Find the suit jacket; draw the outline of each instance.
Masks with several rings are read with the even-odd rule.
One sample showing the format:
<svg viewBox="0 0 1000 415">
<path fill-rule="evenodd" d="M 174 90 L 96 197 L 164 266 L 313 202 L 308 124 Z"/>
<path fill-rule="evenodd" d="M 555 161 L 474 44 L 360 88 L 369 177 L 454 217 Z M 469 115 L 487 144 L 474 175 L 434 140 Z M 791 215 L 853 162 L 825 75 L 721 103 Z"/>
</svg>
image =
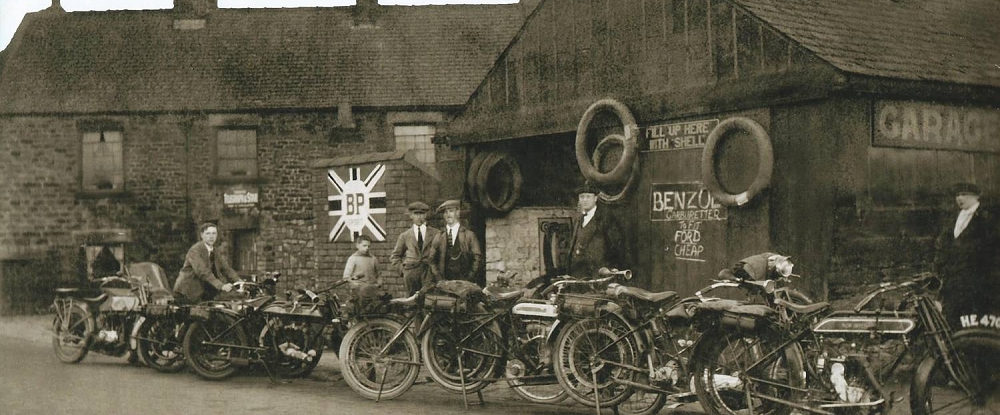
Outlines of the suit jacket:
<svg viewBox="0 0 1000 415">
<path fill-rule="evenodd" d="M 435 275 L 438 275 L 434 261 L 434 253 L 433 242 L 438 235 L 439 231 L 429 226 L 426 229 L 423 250 L 418 249 L 417 238 L 412 225 L 398 237 L 396 244 L 390 256 L 390 263 L 395 269 L 400 269 L 404 277 L 429 270 Z"/>
<path fill-rule="evenodd" d="M 199 242 L 192 246 L 186 254 L 185 260 L 174 286 L 174 292 L 189 300 L 196 301 L 208 300 L 205 297 L 206 285 L 213 287 L 217 290 L 221 290 L 224 284 L 239 281 L 239 276 L 231 267 L 219 252 L 219 248 L 215 246 L 215 265 L 218 275 L 213 274 L 209 250 L 204 242 Z"/>
<path fill-rule="evenodd" d="M 462 280 L 473 282 L 477 282 L 477 275 L 483 264 L 483 257 L 481 248 L 477 238 L 473 232 L 464 226 L 460 226 L 458 231 L 452 261 L 458 261 L 457 267 L 459 271 L 453 274 L 447 266 L 448 258 L 448 239 L 446 230 L 439 232 L 434 241 L 436 260 L 436 266 L 443 279 Z"/>
<path fill-rule="evenodd" d="M 956 239 L 954 235 L 954 227 L 958 216 L 957 212 L 950 216 L 936 242 L 935 267 L 944 280 L 943 292 L 949 292 L 959 289 L 977 291 L 990 291 L 991 283 L 990 277 L 996 273 L 997 259 L 1000 254 L 1000 224 L 994 214 L 985 206 L 981 204 L 974 213 L 965 229 Z"/>
<path fill-rule="evenodd" d="M 574 231 L 571 244 L 568 273 L 577 278 L 591 278 L 595 277 L 597 270 L 602 267 L 624 268 L 625 264 L 624 240 L 618 220 L 604 206 L 598 206 L 593 217 L 586 227 L 582 226 L 583 222 L 583 214 L 574 217 Z"/>
</svg>

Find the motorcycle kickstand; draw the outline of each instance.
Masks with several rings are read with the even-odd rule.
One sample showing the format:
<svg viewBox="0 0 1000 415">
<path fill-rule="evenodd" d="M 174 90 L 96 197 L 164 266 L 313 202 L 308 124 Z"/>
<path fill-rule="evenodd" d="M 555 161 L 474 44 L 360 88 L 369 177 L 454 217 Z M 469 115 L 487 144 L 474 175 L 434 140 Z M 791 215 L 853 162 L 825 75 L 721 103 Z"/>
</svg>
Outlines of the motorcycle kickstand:
<svg viewBox="0 0 1000 415">
<path fill-rule="evenodd" d="M 460 379 L 462 390 L 464 407 L 468 411 L 469 407 L 466 386 L 464 369 L 463 364 L 464 350 L 459 355 L 458 361 L 460 373 Z"/>
<path fill-rule="evenodd" d="M 265 359 L 262 363 L 272 385 L 275 385 L 279 383 L 276 376 L 270 367 L 270 366 Z"/>
<path fill-rule="evenodd" d="M 375 402 L 377 403 L 379 402 L 381 397 L 386 379 L 388 368 L 387 366 L 383 368 L 382 374 L 382 378 L 380 382 L 379 387 L 378 393 Z"/>
<path fill-rule="evenodd" d="M 595 407 L 597 415 L 601 415 L 600 401 L 599 390 L 597 380 L 597 371 L 592 369 L 592 377 L 594 386 L 595 398 Z"/>
</svg>

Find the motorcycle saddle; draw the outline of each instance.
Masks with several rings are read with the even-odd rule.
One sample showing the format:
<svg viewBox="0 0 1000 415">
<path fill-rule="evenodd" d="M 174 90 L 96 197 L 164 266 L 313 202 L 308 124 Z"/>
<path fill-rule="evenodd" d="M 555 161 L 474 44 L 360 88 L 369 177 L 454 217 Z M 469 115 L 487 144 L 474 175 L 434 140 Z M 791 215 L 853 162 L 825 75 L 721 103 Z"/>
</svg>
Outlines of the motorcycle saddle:
<svg viewBox="0 0 1000 415">
<path fill-rule="evenodd" d="M 516 290 L 508 292 L 503 292 L 491 290 L 491 287 L 486 287 L 483 291 L 491 301 L 505 301 L 520 298 L 523 294 L 523 290 Z"/>
<path fill-rule="evenodd" d="M 677 293 L 675 291 L 651 292 L 640 288 L 632 287 L 625 287 L 623 286 L 619 288 L 619 295 L 626 295 L 644 301 L 658 305 L 665 303 L 678 297 Z"/>
<path fill-rule="evenodd" d="M 806 305 L 800 305 L 781 299 L 775 299 L 775 305 L 781 306 L 798 314 L 807 314 L 827 308 L 830 306 L 830 302 L 822 302 Z"/>
</svg>

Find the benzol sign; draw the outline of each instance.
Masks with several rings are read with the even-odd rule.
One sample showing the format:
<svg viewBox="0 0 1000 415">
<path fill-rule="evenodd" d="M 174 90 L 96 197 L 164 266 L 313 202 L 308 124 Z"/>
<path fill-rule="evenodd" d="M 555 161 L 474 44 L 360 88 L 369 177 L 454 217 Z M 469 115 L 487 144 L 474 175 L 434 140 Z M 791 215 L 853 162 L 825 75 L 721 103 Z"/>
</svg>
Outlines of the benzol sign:
<svg viewBox="0 0 1000 415">
<path fill-rule="evenodd" d="M 707 189 L 702 188 L 700 183 L 672 183 L 670 184 L 652 184 L 651 195 L 651 221 L 719 221 L 727 219 L 727 209 L 716 200 Z"/>
<path fill-rule="evenodd" d="M 940 149 L 985 152 L 1000 152 L 1000 109 L 985 107 L 971 107 L 908 101 L 878 101 L 875 106 L 873 143 L 877 146 Z"/>
</svg>

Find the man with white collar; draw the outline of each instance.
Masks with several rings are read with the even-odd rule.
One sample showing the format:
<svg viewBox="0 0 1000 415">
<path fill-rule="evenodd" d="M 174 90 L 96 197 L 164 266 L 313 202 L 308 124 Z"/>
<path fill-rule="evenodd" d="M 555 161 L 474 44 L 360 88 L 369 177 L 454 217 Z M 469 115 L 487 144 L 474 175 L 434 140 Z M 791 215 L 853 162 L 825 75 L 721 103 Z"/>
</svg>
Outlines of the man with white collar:
<svg viewBox="0 0 1000 415">
<path fill-rule="evenodd" d="M 998 280 L 997 259 L 1000 255 L 1000 225 L 993 213 L 980 204 L 980 189 L 973 183 L 960 183 L 954 186 L 955 201 L 960 210 L 953 220 L 946 221 L 944 229 L 937 240 L 934 265 L 943 281 L 941 296 L 945 313 L 951 326 L 956 329 L 976 326 L 981 317 L 992 312 L 992 302 L 998 300 L 996 284 Z"/>
<path fill-rule="evenodd" d="M 408 205 L 409 214 L 413 224 L 398 237 L 396 244 L 390 256 L 390 262 L 394 269 L 400 269 L 403 278 L 404 286 L 408 295 L 417 292 L 423 287 L 435 282 L 437 278 L 437 272 L 433 260 L 434 250 L 431 243 L 438 235 L 438 231 L 426 225 L 426 215 L 430 208 L 425 202 L 414 202 Z"/>
<path fill-rule="evenodd" d="M 597 205 L 599 190 L 587 183 L 577 189 L 578 205 L 581 215 L 575 218 L 574 229 L 570 250 L 568 273 L 574 277 L 582 279 L 594 278 L 601 267 L 616 268 L 625 268 L 624 259 L 624 241 L 618 219 L 605 208 Z"/>
<path fill-rule="evenodd" d="M 443 280 L 463 280 L 473 282 L 483 286 L 478 280 L 478 273 L 483 264 L 482 250 L 475 234 L 466 227 L 461 226 L 460 219 L 461 204 L 459 200 L 447 200 L 438 207 L 437 212 L 442 214 L 445 220 L 445 227 L 434 242 L 434 246 L 437 253 L 437 268 L 440 272 Z"/>
</svg>

